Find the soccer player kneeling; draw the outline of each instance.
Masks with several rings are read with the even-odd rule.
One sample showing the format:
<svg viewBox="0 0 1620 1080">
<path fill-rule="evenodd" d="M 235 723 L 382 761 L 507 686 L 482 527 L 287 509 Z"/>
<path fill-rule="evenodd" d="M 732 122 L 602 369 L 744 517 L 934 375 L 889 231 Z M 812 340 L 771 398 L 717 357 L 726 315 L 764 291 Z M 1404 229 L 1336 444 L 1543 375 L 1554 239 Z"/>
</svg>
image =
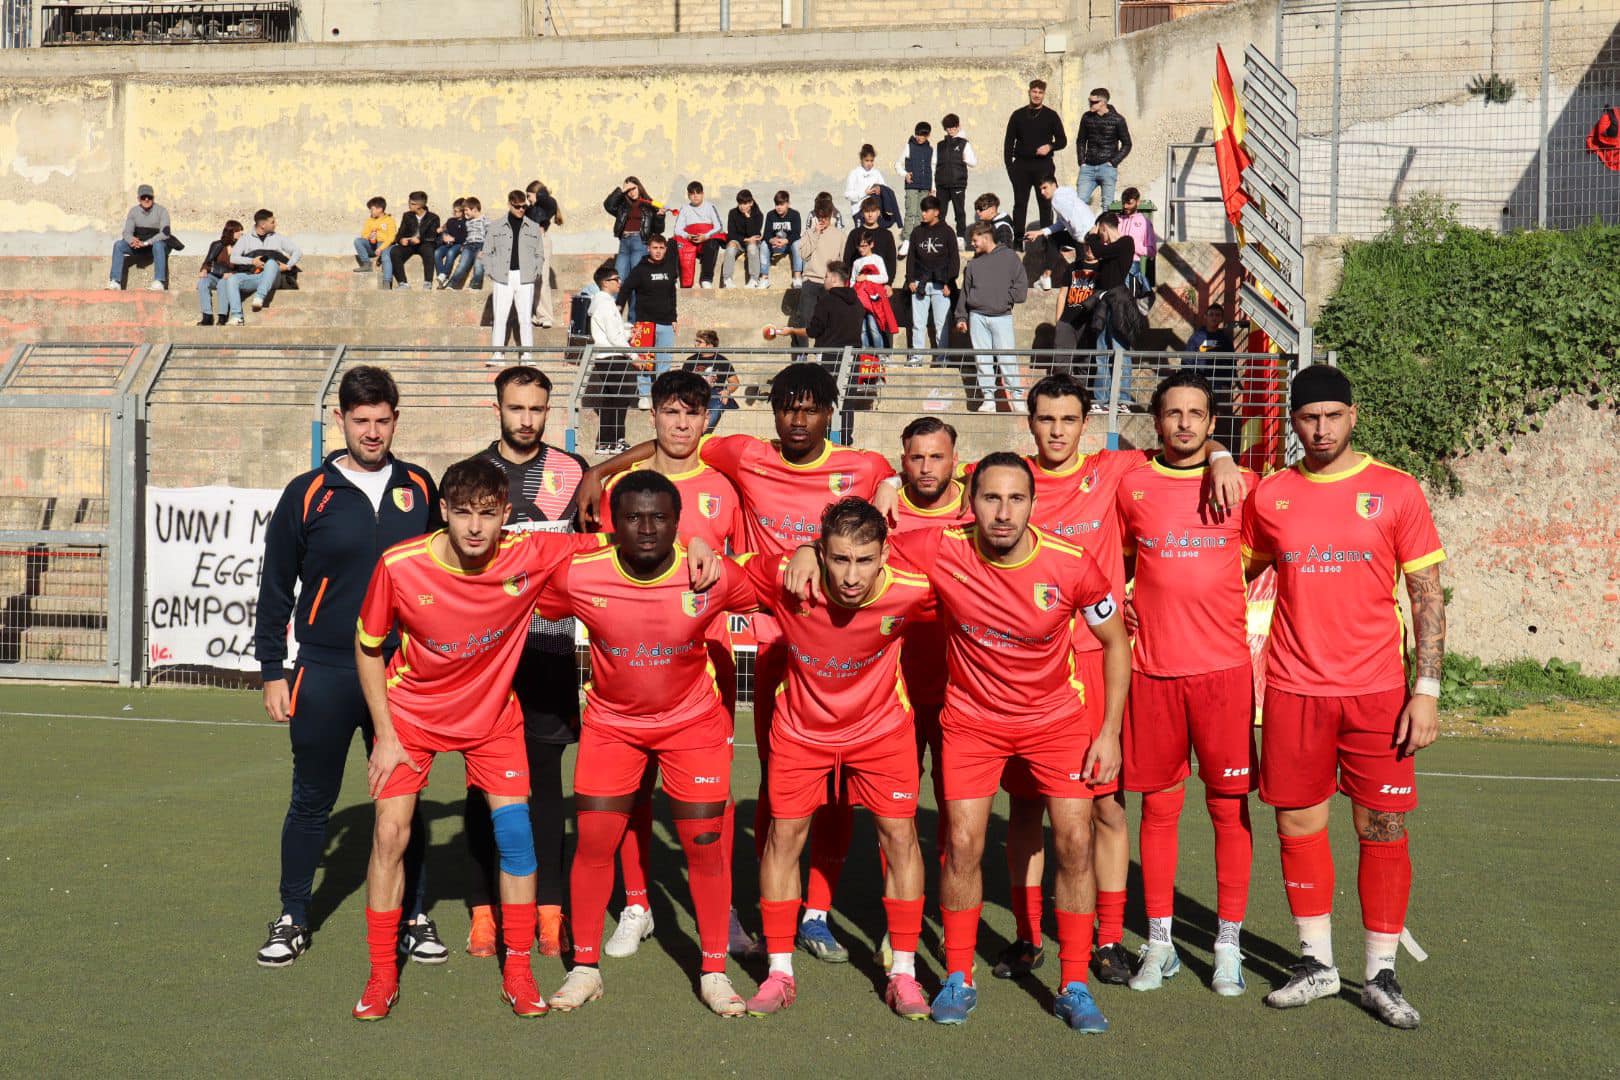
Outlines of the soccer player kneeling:
<svg viewBox="0 0 1620 1080">
<path fill-rule="evenodd" d="M 919 774 L 911 707 L 899 667 L 902 635 L 911 622 L 935 618 L 934 596 L 926 577 L 888 566 L 888 533 L 883 514 L 866 501 L 850 496 L 825 509 L 820 519 L 820 541 L 797 552 L 823 600 L 803 599 L 804 589 L 789 591 L 783 581 L 789 558 L 753 556 L 745 563 L 761 606 L 776 611 L 790 661 L 771 721 L 772 752 L 767 764 L 771 817 L 760 870 L 761 911 L 770 964 L 769 976 L 746 1006 L 753 1016 L 767 1016 L 791 1005 L 797 996 L 792 957 L 800 903 L 799 861 L 815 810 L 841 794 L 872 812 L 886 865 L 884 897 L 892 955 L 884 1000 L 902 1018 L 919 1021 L 928 1015 L 928 1003 L 916 978 L 915 955 L 923 918 L 924 869 L 915 826 Z"/>
<path fill-rule="evenodd" d="M 688 869 L 701 951 L 700 993 L 704 1002 L 718 1015 L 737 1018 L 746 1010 L 725 972 L 731 891 L 730 849 L 726 811 L 730 794 L 733 721 L 717 684 L 705 642 L 717 612 L 753 609 L 753 588 L 738 565 L 723 561 L 719 583 L 709 592 L 692 591 L 687 550 L 676 542 L 683 507 L 675 483 L 657 472 L 639 471 L 624 475 L 612 488 L 610 505 L 616 540 L 610 550 L 577 555 L 553 576 L 540 595 L 538 609 L 543 618 L 577 617 L 588 629 L 592 664 L 574 779 L 577 845 L 570 880 L 575 941 L 572 969 L 549 1003 L 554 1010 L 570 1011 L 602 996 L 604 986 L 598 962 L 607 905 L 614 886 L 615 858 L 649 765 L 661 774 Z"/>
</svg>

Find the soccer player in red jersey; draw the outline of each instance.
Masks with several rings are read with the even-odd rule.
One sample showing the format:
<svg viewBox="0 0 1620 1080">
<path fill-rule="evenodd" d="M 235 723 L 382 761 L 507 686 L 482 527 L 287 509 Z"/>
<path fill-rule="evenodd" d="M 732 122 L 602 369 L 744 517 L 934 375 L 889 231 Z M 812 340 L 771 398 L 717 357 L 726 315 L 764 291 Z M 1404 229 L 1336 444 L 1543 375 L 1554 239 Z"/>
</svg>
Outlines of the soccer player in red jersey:
<svg viewBox="0 0 1620 1080">
<path fill-rule="evenodd" d="M 539 596 L 538 611 L 551 619 L 571 615 L 588 629 L 592 664 L 574 780 L 577 846 L 570 879 L 575 964 L 549 1003 L 554 1010 L 571 1011 L 603 995 L 598 959 L 606 908 L 614 884 L 614 859 L 646 772 L 661 772 L 677 834 L 686 856 L 701 948 L 700 994 L 711 1010 L 724 1017 L 742 1016 L 745 1010 L 725 971 L 731 878 L 728 847 L 722 841 L 730 795 L 733 725 L 706 649 L 710 626 L 726 609 L 752 610 L 754 591 L 741 566 L 724 561 L 720 582 L 707 594 L 691 590 L 685 548 L 677 543 L 685 502 L 672 481 L 655 471 L 639 470 L 616 479 L 609 498 L 617 545 L 612 549 L 577 555 L 554 574 Z"/>
<path fill-rule="evenodd" d="M 1008 763 L 1018 763 L 1047 802 L 1057 855 L 1057 917 L 1062 973 L 1054 1012 L 1076 1030 L 1100 1033 L 1108 1028 L 1086 985 L 1096 894 L 1090 847 L 1092 785 L 1112 782 L 1120 767 L 1119 732 L 1130 674 L 1130 645 L 1106 575 L 1086 552 L 1027 525 L 1035 501 L 1033 477 L 1024 458 L 1000 451 L 981 460 L 971 476 L 969 495 L 976 521 L 970 526 L 908 533 L 891 541 L 898 557 L 928 572 L 946 617 L 949 679 L 941 722 L 949 841 L 940 892 L 948 978 L 931 1006 L 938 1023 L 962 1023 L 977 1004 L 972 969 L 983 896 L 980 867 L 993 795 Z M 1108 715 L 1094 736 L 1083 702 L 1095 690 L 1078 679 L 1073 642 L 1078 615 L 1103 644 Z"/>
<path fill-rule="evenodd" d="M 670 479 L 681 496 L 677 538 L 683 545 L 700 536 L 716 551 L 740 550 L 742 514 L 737 490 L 729 480 L 696 456 L 705 430 L 710 389 L 704 378 L 689 371 L 665 371 L 651 384 L 651 399 L 655 449 L 652 458 L 606 479 L 601 527 L 612 530 L 611 495 L 617 483 L 641 470 L 650 470 Z M 613 934 L 602 948 L 607 957 L 623 958 L 634 954 L 655 929 L 647 894 L 652 826 L 652 791 L 657 769 L 650 763 L 619 850 L 626 899 Z M 713 616 L 708 628 L 707 649 L 727 712 L 735 715 L 736 671 L 723 607 L 712 606 Z M 741 957 L 758 954 L 756 939 L 744 931 L 733 909 L 728 934 L 728 950 Z M 734 807 L 728 800 L 722 841 L 729 867 L 732 844 Z"/>
<path fill-rule="evenodd" d="M 1267 659 L 1260 773 L 1260 798 L 1275 808 L 1286 891 L 1304 954 L 1285 985 L 1267 996 L 1266 1004 L 1285 1009 L 1337 994 L 1341 985 L 1330 945 L 1334 870 L 1327 830 L 1334 787 L 1349 798 L 1361 847 L 1357 883 L 1365 932 L 1366 966 L 1361 1005 L 1392 1027 L 1416 1028 L 1420 1014 L 1405 1000 L 1394 973 L 1397 945 L 1403 941 L 1412 874 L 1405 817 L 1417 805 L 1414 754 L 1434 741 L 1446 625 L 1439 565 L 1446 558 L 1423 491 L 1414 478 L 1351 448 L 1357 416 L 1349 380 L 1336 368 L 1316 364 L 1299 372 L 1290 389 L 1291 424 L 1305 452 L 1302 462 L 1260 481 L 1245 510 L 1242 534 L 1245 555 L 1259 568 L 1271 564 L 1277 571 L 1277 595 Z M 1404 574 L 1416 632 L 1415 681 L 1409 689 L 1404 661 L 1404 626 L 1394 591 Z"/>
<path fill-rule="evenodd" d="M 1182 966 L 1171 939 L 1179 822 L 1194 749 L 1214 831 L 1219 924 L 1214 949 L 1213 990 L 1227 997 L 1245 992 L 1239 940 L 1248 894 L 1253 846 L 1247 795 L 1258 781 L 1253 736 L 1253 670 L 1247 636 L 1247 612 L 1238 513 L 1216 518 L 1202 495 L 1216 413 L 1215 391 L 1201 375 L 1185 369 L 1164 379 L 1154 392 L 1151 408 L 1162 449 L 1157 457 L 1123 476 L 1117 500 L 1128 576 L 1135 576 L 1131 604 L 1136 620 L 1131 688 L 1122 738 L 1125 787 L 1143 794 L 1139 844 L 1149 937 L 1130 987 L 1136 990 L 1154 990 Z M 1243 481 L 1252 490 L 1255 475 L 1244 470 Z"/>
<path fill-rule="evenodd" d="M 602 536 L 534 533 L 503 537 L 501 527 L 509 510 L 507 479 L 500 468 L 482 457 L 453 464 L 439 487 L 446 529 L 390 547 L 377 564 L 359 614 L 355 647 L 359 677 L 377 737 L 368 765 L 369 790 L 376 803 L 376 818 L 367 883 L 367 936 L 372 972 L 353 1016 L 364 1021 L 384 1018 L 399 996 L 395 954 L 403 883 L 401 862 L 415 806 L 437 752 L 462 752 L 470 781 L 488 797 L 501 864 L 500 886 L 506 957 L 503 969 L 503 994 L 518 1016 L 538 1016 L 547 1011 L 528 962 L 536 931 L 535 886 L 536 858 L 526 805 L 529 780 L 521 711 L 511 685 L 538 593 L 547 576 L 574 553 L 601 547 Z M 380 646 L 397 627 L 403 643 L 385 669 Z M 694 556 L 709 584 L 716 569 L 706 544 Z"/>
<path fill-rule="evenodd" d="M 817 539 L 822 512 L 844 495 L 863 498 L 886 510 L 896 493 L 885 482 L 894 472 L 882 454 L 833 445 L 827 438 L 839 394 L 835 380 L 819 363 L 790 364 L 772 378 L 770 399 L 778 439 L 773 443 L 745 434 L 706 436 L 700 444 L 699 459 L 731 480 L 738 489 L 744 511 L 742 551 L 772 557 L 791 552 L 796 545 Z M 823 960 L 845 963 L 849 954 L 833 935 L 826 918 L 849 845 L 853 814 L 847 805 L 831 804 L 817 812 L 811 845 L 810 872 L 799 944 Z M 762 765 L 768 760 L 774 693 L 786 669 L 786 649 L 773 618 L 756 616 L 753 624 L 757 643 L 754 709 L 756 744 Z M 582 504 L 593 509 L 600 498 L 600 479 L 651 456 L 656 444 L 647 441 L 591 469 L 581 489 Z M 763 772 L 755 817 L 755 852 L 762 855 L 770 812 L 769 795 Z"/>
<path fill-rule="evenodd" d="M 860 498 L 845 498 L 825 510 L 818 524 L 816 545 L 804 549 L 825 601 L 819 603 L 790 594 L 784 587 L 785 557 L 750 556 L 746 567 L 761 606 L 776 610 L 790 660 L 773 717 L 767 779 L 773 810 L 760 870 L 761 911 L 769 956 L 769 975 L 746 1006 L 752 1015 L 767 1016 L 793 1004 L 797 994 L 791 958 L 800 904 L 799 858 L 809 833 L 812 813 L 827 801 L 829 790 L 872 811 L 885 861 L 884 903 L 892 954 L 884 1001 L 902 1018 L 919 1021 L 929 1014 L 928 1002 L 916 978 L 915 954 L 922 925 L 924 870 L 914 822 L 919 781 L 911 709 L 898 659 L 907 624 L 935 617 L 935 599 L 927 578 L 887 565 L 888 530 L 882 513 Z"/>
</svg>

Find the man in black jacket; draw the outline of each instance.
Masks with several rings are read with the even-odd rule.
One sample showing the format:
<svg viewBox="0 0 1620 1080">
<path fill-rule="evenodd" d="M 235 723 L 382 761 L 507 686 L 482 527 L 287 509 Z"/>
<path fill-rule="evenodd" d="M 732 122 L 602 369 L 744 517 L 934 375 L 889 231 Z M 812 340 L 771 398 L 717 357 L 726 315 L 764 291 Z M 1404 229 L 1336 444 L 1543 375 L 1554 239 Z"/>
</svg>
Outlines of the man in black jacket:
<svg viewBox="0 0 1620 1080">
<path fill-rule="evenodd" d="M 679 262 L 662 235 L 652 235 L 647 244 L 648 255 L 623 279 L 619 296 L 621 309 L 628 307 L 637 323 L 652 323 L 654 345 L 657 350 L 653 374 L 639 369 L 637 375 L 638 409 L 651 409 L 650 390 L 654 374 L 661 374 L 672 367 L 674 346 L 678 322 L 677 291 L 679 280 Z M 637 327 L 631 326 L 633 343 Z"/>
<path fill-rule="evenodd" d="M 292 963 L 309 947 L 312 882 L 325 847 L 326 825 L 338 796 L 354 732 L 358 727 L 370 755 L 374 733 L 355 667 L 355 626 L 374 566 L 385 549 L 439 527 L 437 489 L 426 471 L 393 458 L 389 451 L 397 423 L 398 389 L 386 369 L 360 365 L 347 371 L 340 382 L 336 421 L 344 434 L 345 450 L 329 454 L 320 467 L 297 477 L 286 488 L 267 526 L 253 648 L 261 666 L 264 707 L 273 722 L 289 724 L 293 757 L 291 798 L 281 833 L 281 914 L 269 925 L 269 936 L 256 957 L 261 966 L 282 967 Z M 425 830 L 418 810 L 406 856 L 405 912 L 410 916 L 401 947 L 418 962 L 442 963 L 449 954 L 423 912 Z M 289 622 L 300 648 L 290 679 L 285 667 Z M 384 649 L 390 654 L 399 644 L 390 637 Z"/>
<path fill-rule="evenodd" d="M 906 270 L 905 287 L 911 298 L 911 345 L 913 352 L 907 361 L 912 364 L 922 364 L 923 357 L 916 351 L 928 345 L 928 324 L 932 315 L 937 347 L 947 347 L 949 318 L 955 295 L 960 262 L 955 232 L 942 221 L 942 204 L 938 197 L 930 195 L 922 199 L 920 205 L 921 223 L 913 230 L 909 242 Z"/>
<path fill-rule="evenodd" d="M 1132 144 L 1126 120 L 1109 102 L 1109 90 L 1099 87 L 1089 92 L 1087 112 L 1082 116 L 1077 136 L 1077 155 L 1080 167 L 1077 189 L 1082 202 L 1089 205 L 1092 193 L 1100 186 L 1102 193 L 1101 211 L 1108 211 L 1114 199 L 1119 164 L 1129 155 Z"/>
<path fill-rule="evenodd" d="M 1029 85 L 1029 104 L 1014 111 L 1008 120 L 1004 142 L 1004 159 L 1014 195 L 1013 219 L 1015 235 L 1020 246 L 1025 232 L 1029 194 L 1035 190 L 1041 228 L 1046 228 L 1052 221 L 1050 204 L 1037 190 L 1039 178 L 1054 171 L 1054 154 L 1067 146 L 1067 138 L 1059 114 L 1044 105 L 1046 83 L 1036 78 Z"/>
<path fill-rule="evenodd" d="M 1101 350 L 1091 388 L 1094 411 L 1107 411 L 1113 401 L 1111 351 L 1117 345 L 1129 350 L 1141 325 L 1140 312 L 1124 283 L 1134 260 L 1134 240 L 1120 233 L 1118 215 L 1111 211 L 1101 214 L 1085 239 L 1080 265 L 1094 273 L 1095 292 L 1088 302 L 1091 306 L 1090 329 L 1095 332 L 1096 348 Z M 1127 413 L 1134 400 L 1131 391 L 1131 364 L 1128 350 L 1121 361 L 1118 411 Z"/>
</svg>

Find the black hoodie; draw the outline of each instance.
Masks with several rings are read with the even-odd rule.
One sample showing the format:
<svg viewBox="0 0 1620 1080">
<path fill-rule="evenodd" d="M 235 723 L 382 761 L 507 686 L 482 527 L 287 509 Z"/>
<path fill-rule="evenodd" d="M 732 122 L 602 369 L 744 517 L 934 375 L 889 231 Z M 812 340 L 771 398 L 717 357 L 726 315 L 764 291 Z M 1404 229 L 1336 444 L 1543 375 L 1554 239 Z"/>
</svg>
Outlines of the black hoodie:
<svg viewBox="0 0 1620 1080">
<path fill-rule="evenodd" d="M 806 327 L 817 348 L 837 348 L 860 345 L 864 310 L 853 289 L 847 285 L 824 290 Z"/>
<path fill-rule="evenodd" d="M 620 306 L 626 306 L 634 296 L 638 321 L 660 324 L 672 324 L 678 321 L 677 308 L 677 287 L 679 276 L 679 264 L 677 255 L 666 248 L 664 259 L 655 262 L 650 255 L 636 265 L 622 283 L 619 298 Z"/>
<path fill-rule="evenodd" d="M 959 273 L 959 258 L 955 230 L 941 221 L 932 225 L 920 224 L 910 233 L 905 282 L 907 286 L 915 282 L 921 287 L 930 284 L 954 286 Z"/>
</svg>

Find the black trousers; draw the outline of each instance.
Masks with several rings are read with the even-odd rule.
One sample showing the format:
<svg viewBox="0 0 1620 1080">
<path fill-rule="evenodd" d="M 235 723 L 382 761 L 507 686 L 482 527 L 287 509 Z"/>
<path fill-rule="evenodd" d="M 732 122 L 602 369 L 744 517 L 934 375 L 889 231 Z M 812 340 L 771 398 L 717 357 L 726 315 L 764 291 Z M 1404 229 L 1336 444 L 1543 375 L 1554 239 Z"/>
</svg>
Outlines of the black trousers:
<svg viewBox="0 0 1620 1080">
<path fill-rule="evenodd" d="M 435 269 L 434 260 L 436 245 L 428 242 L 413 245 L 402 245 L 396 244 L 392 247 L 393 275 L 395 283 L 403 285 L 407 282 L 405 271 L 406 263 L 415 256 L 421 258 L 423 269 L 423 282 L 429 284 L 433 282 Z"/>
<path fill-rule="evenodd" d="M 697 244 L 698 281 L 714 282 L 716 263 L 723 246 L 719 240 L 708 240 Z"/>
<path fill-rule="evenodd" d="M 958 238 L 965 238 L 968 228 L 971 223 L 966 214 L 965 197 L 966 188 L 938 188 L 938 195 L 945 209 L 940 218 L 943 222 L 949 214 L 954 213 L 955 221 L 955 231 Z"/>
<path fill-rule="evenodd" d="M 1050 158 L 1016 159 L 1006 168 L 1012 186 L 1014 201 L 1012 215 L 1015 234 L 1015 244 L 1021 248 L 1026 227 L 1029 198 L 1032 192 L 1038 206 L 1039 225 L 1042 229 L 1051 224 L 1053 219 L 1050 201 L 1040 194 L 1038 184 L 1041 178 L 1053 172 L 1055 168 Z"/>
</svg>

